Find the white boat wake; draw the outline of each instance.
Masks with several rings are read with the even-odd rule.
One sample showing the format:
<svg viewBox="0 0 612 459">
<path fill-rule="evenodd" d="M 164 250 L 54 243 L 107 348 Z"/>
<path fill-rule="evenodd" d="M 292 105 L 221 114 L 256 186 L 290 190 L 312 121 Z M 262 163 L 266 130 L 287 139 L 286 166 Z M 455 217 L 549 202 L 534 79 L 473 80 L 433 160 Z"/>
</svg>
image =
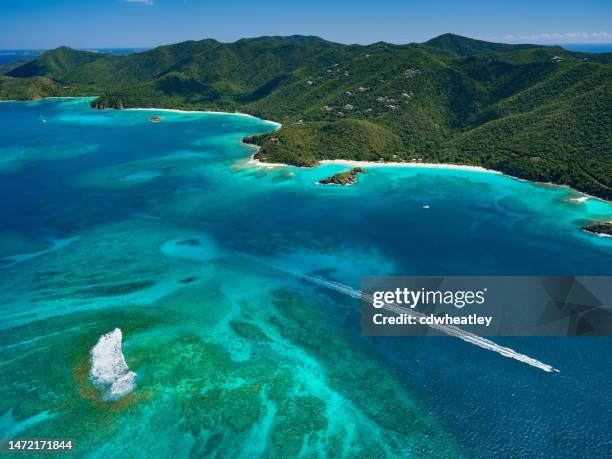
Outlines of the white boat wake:
<svg viewBox="0 0 612 459">
<path fill-rule="evenodd" d="M 101 336 L 96 345 L 90 350 L 91 358 L 91 366 L 89 374 L 89 378 L 93 385 L 101 392 L 103 400 L 108 401 L 118 400 L 128 394 L 134 389 L 136 373 L 130 371 L 122 351 L 122 331 L 118 328 L 113 329 L 115 330 Z"/>
<path fill-rule="evenodd" d="M 488 339 L 481 337 L 455 326 L 447 325 L 432 325 L 430 326 L 446 334 L 460 339 L 464 341 L 490 351 L 495 352 L 505 357 L 510 358 L 547 372 L 558 372 L 560 371 L 552 366 L 507 347 L 502 346 Z M 362 292 L 340 283 L 329 281 L 313 276 L 306 275 L 276 267 L 276 268 L 314 284 L 330 289 L 357 299 L 362 299 Z M 414 315 L 424 315 L 410 309 L 400 307 L 396 305 L 386 305 L 383 308 L 399 314 L 406 313 L 410 313 Z M 372 303 L 373 299 L 370 295 L 363 294 L 363 298 Z"/>
</svg>

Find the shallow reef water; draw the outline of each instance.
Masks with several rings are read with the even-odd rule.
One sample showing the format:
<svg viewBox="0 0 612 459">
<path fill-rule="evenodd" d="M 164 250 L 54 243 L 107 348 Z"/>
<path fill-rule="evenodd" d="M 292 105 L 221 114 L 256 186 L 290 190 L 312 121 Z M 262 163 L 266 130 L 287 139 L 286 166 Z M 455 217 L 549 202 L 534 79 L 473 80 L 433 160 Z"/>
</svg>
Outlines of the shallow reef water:
<svg viewBox="0 0 612 459">
<path fill-rule="evenodd" d="M 150 123 L 151 111 L 96 111 L 88 108 L 89 99 L 58 99 L 24 103 L 0 103 L 0 196 L 0 301 L 3 319 L 0 326 L 0 438 L 71 438 L 77 457 L 400 457 L 575 456 L 601 457 L 612 448 L 609 429 L 612 410 L 610 355 L 612 342 L 609 338 L 504 338 L 497 341 L 561 369 L 552 375 L 451 338 L 361 338 L 358 300 L 305 281 L 299 275 L 310 275 L 358 288 L 363 275 L 611 275 L 612 241 L 579 231 L 583 224 L 612 217 L 612 204 L 597 200 L 571 201 L 578 194 L 565 188 L 539 185 L 496 174 L 448 169 L 373 167 L 352 187 L 325 187 L 315 182 L 347 168 L 333 163 L 309 169 L 259 167 L 248 161 L 255 150 L 239 142 L 243 136 L 271 131 L 275 125 L 254 118 L 235 115 L 163 112 L 162 122 Z M 132 391 L 117 399 L 107 401 L 90 378 L 90 352 L 101 336 L 120 328 L 123 356 L 136 377 Z"/>
</svg>

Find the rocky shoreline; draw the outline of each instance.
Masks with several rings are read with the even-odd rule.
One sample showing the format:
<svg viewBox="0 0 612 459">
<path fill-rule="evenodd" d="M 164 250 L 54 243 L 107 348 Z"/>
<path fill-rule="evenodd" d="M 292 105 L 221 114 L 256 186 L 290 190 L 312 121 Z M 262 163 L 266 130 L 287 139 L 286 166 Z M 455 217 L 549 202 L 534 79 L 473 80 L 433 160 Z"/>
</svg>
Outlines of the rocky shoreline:
<svg viewBox="0 0 612 459">
<path fill-rule="evenodd" d="M 601 222 L 597 223 L 583 227 L 582 229 L 587 232 L 595 234 L 599 236 L 603 236 L 612 237 L 612 222 Z"/>
</svg>

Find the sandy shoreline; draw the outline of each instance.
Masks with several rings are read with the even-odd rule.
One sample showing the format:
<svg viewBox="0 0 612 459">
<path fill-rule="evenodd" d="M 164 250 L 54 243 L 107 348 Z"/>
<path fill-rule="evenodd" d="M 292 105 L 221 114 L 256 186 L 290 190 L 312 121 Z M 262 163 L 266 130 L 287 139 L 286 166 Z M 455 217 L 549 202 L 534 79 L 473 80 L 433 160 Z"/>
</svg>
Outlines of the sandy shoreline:
<svg viewBox="0 0 612 459">
<path fill-rule="evenodd" d="M 320 160 L 314 167 L 321 165 L 329 164 L 342 165 L 350 167 L 401 167 L 424 168 L 447 169 L 473 171 L 491 173 L 501 175 L 506 175 L 499 171 L 484 168 L 479 166 L 459 165 L 439 163 L 416 163 L 394 162 L 375 162 L 352 160 L 343 160 L 338 159 L 334 160 Z M 281 163 L 273 163 L 263 162 L 255 158 L 253 153 L 250 157 L 247 164 L 255 166 L 268 168 L 291 167 L 289 164 Z M 258 148 L 260 147 L 250 144 L 246 144 L 254 147 Z"/>
<path fill-rule="evenodd" d="M 461 165 L 438 163 L 416 163 L 386 162 L 372 162 L 352 160 L 321 160 L 319 164 L 339 164 L 351 167 L 407 167 L 422 168 L 449 169 L 490 173 L 500 175 L 524 182 L 539 185 L 544 185 L 556 188 L 564 188 L 581 195 L 569 198 L 565 201 L 575 204 L 583 204 L 590 200 L 597 200 L 610 203 L 610 201 L 577 190 L 568 185 L 558 184 L 550 182 L 540 182 L 526 179 L 510 175 L 494 169 L 489 169 L 479 166 Z"/>
<path fill-rule="evenodd" d="M 257 145 L 242 142 L 243 144 L 256 149 L 256 152 L 250 155 L 245 165 L 249 167 L 275 168 L 287 167 L 291 167 L 290 165 L 283 163 L 271 163 L 263 162 L 255 158 L 255 154 L 259 151 L 261 147 Z"/>
<path fill-rule="evenodd" d="M 566 202 L 574 204 L 583 204 L 590 200 L 595 200 L 607 203 L 612 203 L 611 201 L 579 191 L 567 185 L 534 181 L 506 174 L 500 171 L 479 166 L 462 165 L 439 163 L 387 162 L 378 162 L 334 159 L 336 160 L 321 160 L 312 168 L 320 165 L 329 164 L 343 165 L 349 167 L 398 167 L 417 168 L 440 169 L 469 171 L 496 174 L 511 178 L 520 181 L 537 185 L 544 185 L 557 188 L 564 188 L 578 194 L 579 196 L 566 199 Z M 255 158 L 253 153 L 248 160 L 247 165 L 268 168 L 292 167 L 291 165 L 283 163 L 271 163 L 263 162 Z M 246 144 L 255 147 L 259 149 L 257 145 Z"/>
<path fill-rule="evenodd" d="M 566 202 L 571 203 L 576 205 L 583 204 L 590 200 L 594 200 L 608 203 L 612 203 L 611 201 L 579 191 L 567 185 L 557 184 L 549 182 L 539 182 L 509 175 L 497 170 L 489 169 L 479 166 L 462 165 L 438 163 L 375 162 L 352 160 L 337 160 L 320 160 L 314 167 L 325 164 L 330 164 L 343 165 L 349 167 L 396 167 L 419 168 L 440 169 L 470 171 L 500 175 L 516 180 L 537 185 L 544 185 L 557 188 L 564 188 L 580 195 L 578 196 L 566 199 Z M 247 162 L 247 166 L 269 168 L 292 167 L 291 165 L 283 163 L 271 163 L 263 162 L 255 158 L 253 153 Z M 258 146 L 247 144 L 248 145 L 259 148 Z"/>
<path fill-rule="evenodd" d="M 231 115 L 238 116 L 260 120 L 274 125 L 278 128 L 282 127 L 282 124 L 275 121 L 259 118 L 253 115 L 248 114 L 240 112 L 230 112 L 214 111 L 192 110 L 171 109 L 165 108 L 126 108 L 118 110 L 131 111 L 153 111 L 166 112 L 186 114 L 204 114 L 227 115 Z"/>
<path fill-rule="evenodd" d="M 478 166 L 462 165 L 439 163 L 398 162 L 377 162 L 353 160 L 345 160 L 338 159 L 334 160 L 321 160 L 318 164 L 332 164 L 343 165 L 353 167 L 401 167 L 424 168 L 447 169 L 462 170 L 484 172 L 504 175 L 502 172 Z"/>
<path fill-rule="evenodd" d="M 602 238 L 612 238 L 612 235 L 607 234 L 598 232 L 590 231 L 586 229 L 583 228 L 582 230 L 583 232 L 592 236 L 594 236 Z M 605 223 L 612 223 L 612 221 L 608 222 Z"/>
<path fill-rule="evenodd" d="M 207 111 L 205 110 L 187 110 L 163 108 L 137 108 L 111 109 L 113 110 L 136 111 L 155 111 L 176 113 L 189 114 L 205 114 L 228 115 L 240 116 L 248 118 L 257 119 L 276 126 L 278 130 L 282 125 L 281 123 L 271 120 L 263 119 L 246 113 L 238 112 Z M 0 100 L 0 102 L 33 102 L 42 100 L 59 99 L 95 99 L 97 96 L 51 96 L 38 99 L 26 100 Z"/>
<path fill-rule="evenodd" d="M 0 99 L 0 103 L 13 102 L 25 102 L 23 103 L 42 101 L 42 100 L 63 99 L 95 99 L 95 96 L 50 96 L 46 97 L 37 99 L 27 99 L 29 100 L 17 99 L 13 100 L 9 99 Z"/>
</svg>

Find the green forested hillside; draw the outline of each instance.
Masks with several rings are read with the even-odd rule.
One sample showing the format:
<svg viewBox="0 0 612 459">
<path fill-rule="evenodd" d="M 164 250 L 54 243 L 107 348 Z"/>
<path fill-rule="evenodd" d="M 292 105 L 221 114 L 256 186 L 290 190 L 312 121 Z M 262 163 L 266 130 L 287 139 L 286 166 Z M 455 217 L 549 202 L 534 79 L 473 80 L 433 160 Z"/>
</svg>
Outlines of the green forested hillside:
<svg viewBox="0 0 612 459">
<path fill-rule="evenodd" d="M 26 100 L 39 99 L 43 97 L 47 97 L 65 95 L 65 92 L 59 84 L 46 77 L 16 78 L 12 78 L 0 75 L 0 99 L 5 100 Z"/>
<path fill-rule="evenodd" d="M 481 165 L 526 178 L 565 184 L 599 196 L 612 199 L 612 54 L 574 53 L 558 47 L 497 44 L 446 34 L 421 44 L 395 45 L 380 42 L 366 46 L 335 44 L 316 37 L 297 36 L 244 39 L 227 45 L 213 40 L 190 41 L 125 56 L 82 52 L 63 47 L 46 53 L 0 78 L 0 97 L 29 99 L 53 95 L 98 95 L 94 108 L 159 107 L 247 112 L 284 123 L 280 131 L 249 140 L 262 146 L 258 154 L 260 160 L 310 166 L 321 159 L 345 158 L 350 159 L 438 162 Z"/>
</svg>

